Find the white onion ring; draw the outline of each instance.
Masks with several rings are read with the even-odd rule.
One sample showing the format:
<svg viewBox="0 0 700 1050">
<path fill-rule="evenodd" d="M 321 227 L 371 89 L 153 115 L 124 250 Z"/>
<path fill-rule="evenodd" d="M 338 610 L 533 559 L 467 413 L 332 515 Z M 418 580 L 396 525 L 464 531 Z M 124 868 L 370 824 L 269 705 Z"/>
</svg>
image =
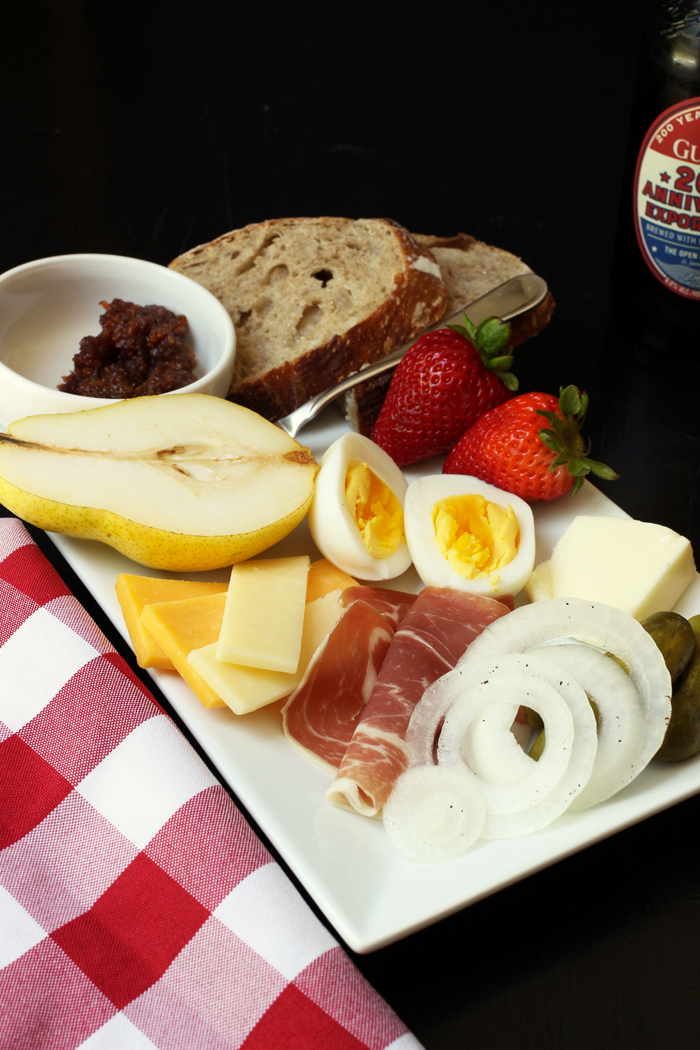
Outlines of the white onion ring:
<svg viewBox="0 0 700 1050">
<path fill-rule="evenodd" d="M 454 701 L 452 696 L 442 683 L 455 671 L 450 671 L 430 685 L 426 690 L 412 713 L 406 734 L 405 741 L 409 757 L 409 767 L 418 766 L 437 765 L 436 749 L 438 733 L 445 715 Z"/>
<path fill-rule="evenodd" d="M 382 819 L 388 836 L 392 844 L 412 860 L 424 862 L 442 861 L 461 855 L 479 838 L 484 824 L 486 807 L 475 777 L 463 771 L 446 767 L 427 765 L 409 768 L 397 780 L 390 796 L 383 808 Z"/>
<path fill-rule="evenodd" d="M 607 799 L 633 780 L 646 764 L 644 746 L 646 721 L 640 704 L 638 692 L 632 680 L 617 662 L 593 647 L 577 644 L 562 644 L 543 647 L 529 652 L 528 657 L 532 660 L 554 662 L 571 673 L 598 708 L 599 715 L 597 752 L 592 774 L 583 790 L 573 801 L 570 808 L 574 811 L 582 810 Z"/>
<path fill-rule="evenodd" d="M 438 744 L 438 763 L 469 769 L 477 776 L 486 801 L 487 813 L 482 838 L 513 838 L 541 829 L 561 815 L 585 785 L 593 767 L 597 745 L 595 719 L 586 695 L 579 685 L 556 665 L 533 667 L 529 656 L 513 654 L 493 660 L 474 661 L 468 668 L 458 668 L 442 678 L 443 689 L 455 699 L 446 713 Z M 517 760 L 519 776 L 514 780 L 507 766 L 519 747 L 510 733 L 510 726 L 521 703 L 539 712 L 547 727 L 547 745 L 538 763 L 521 752 Z M 496 760 L 488 755 L 493 746 L 483 747 L 485 735 L 500 741 L 504 752 Z"/>
<path fill-rule="evenodd" d="M 527 755 L 527 749 L 521 746 L 511 728 L 519 707 L 511 701 L 491 701 L 481 711 L 478 718 L 472 721 L 466 730 L 461 749 L 463 757 L 470 769 L 485 781 L 503 785 L 516 782 L 531 773 L 533 760 Z"/>
</svg>

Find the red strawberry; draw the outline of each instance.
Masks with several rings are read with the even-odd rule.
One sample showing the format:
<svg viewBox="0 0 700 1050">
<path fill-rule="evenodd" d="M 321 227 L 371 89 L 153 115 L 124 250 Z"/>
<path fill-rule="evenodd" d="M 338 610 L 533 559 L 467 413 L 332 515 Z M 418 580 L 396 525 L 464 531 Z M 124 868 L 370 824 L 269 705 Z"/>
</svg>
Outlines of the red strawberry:
<svg viewBox="0 0 700 1050">
<path fill-rule="evenodd" d="M 396 368 L 382 408 L 371 432 L 371 438 L 391 455 L 400 467 L 447 452 L 471 424 L 485 412 L 506 400 L 510 391 L 517 390 L 517 380 L 509 371 L 513 356 L 502 353 L 510 333 L 509 326 L 496 318 L 487 318 L 476 327 L 465 316 L 465 325 L 436 330 L 420 337 Z"/>
<path fill-rule="evenodd" d="M 560 390 L 560 398 L 544 393 L 527 393 L 512 399 L 482 416 L 463 436 L 450 452 L 443 467 L 443 473 L 460 473 L 475 476 L 529 502 L 557 499 L 569 492 L 574 493 L 581 487 L 585 475 L 590 472 L 610 481 L 618 476 L 609 467 L 588 458 L 590 443 L 586 446 L 580 432 L 589 402 L 588 395 L 579 391 L 574 385 Z M 543 417 L 549 422 L 551 428 L 542 428 Z"/>
</svg>

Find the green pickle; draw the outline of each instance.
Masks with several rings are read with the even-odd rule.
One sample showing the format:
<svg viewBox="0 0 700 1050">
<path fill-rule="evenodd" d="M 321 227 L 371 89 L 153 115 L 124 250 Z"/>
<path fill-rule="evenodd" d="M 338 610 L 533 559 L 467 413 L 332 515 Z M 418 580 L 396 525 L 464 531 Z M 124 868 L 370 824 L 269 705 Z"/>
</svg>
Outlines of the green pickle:
<svg viewBox="0 0 700 1050">
<path fill-rule="evenodd" d="M 694 651 L 685 670 L 674 687 L 672 698 L 672 712 L 668 728 L 662 745 L 654 758 L 664 761 L 679 761 L 692 757 L 700 752 L 700 615 L 695 615 L 688 621 L 694 637 Z"/>
<path fill-rule="evenodd" d="M 545 744 L 545 731 L 543 727 L 528 753 L 530 758 L 537 762 L 538 760 L 544 750 Z"/>
<path fill-rule="evenodd" d="M 524 710 L 527 724 L 534 729 L 542 729 L 544 725 L 541 717 L 538 712 L 526 706 Z"/>
<path fill-rule="evenodd" d="M 673 683 L 677 681 L 688 665 L 695 649 L 695 636 L 690 622 L 678 613 L 670 612 L 656 612 L 642 621 L 642 625 L 655 641 L 663 656 Z"/>
</svg>

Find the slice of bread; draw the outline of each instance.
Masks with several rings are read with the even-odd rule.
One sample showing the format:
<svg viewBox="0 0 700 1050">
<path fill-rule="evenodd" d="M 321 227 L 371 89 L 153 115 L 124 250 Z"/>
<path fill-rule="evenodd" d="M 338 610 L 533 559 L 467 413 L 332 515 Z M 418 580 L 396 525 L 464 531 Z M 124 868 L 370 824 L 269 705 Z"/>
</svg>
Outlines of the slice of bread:
<svg viewBox="0 0 700 1050">
<path fill-rule="evenodd" d="M 505 250 L 485 244 L 464 232 L 452 237 L 412 234 L 415 240 L 433 253 L 439 265 L 447 292 L 446 317 L 513 277 L 532 271 L 521 259 Z M 344 412 L 352 428 L 368 437 L 379 413 L 391 380 L 391 372 L 359 385 L 344 396 Z M 555 305 L 553 296 L 549 292 L 540 306 L 512 320 L 508 347 L 512 348 L 535 335 L 548 324 Z"/>
<path fill-rule="evenodd" d="M 440 270 L 430 249 L 417 243 L 408 231 L 390 219 L 284 218 L 246 226 L 185 253 L 170 263 L 170 267 L 202 284 L 220 300 L 231 315 L 237 334 L 236 363 L 229 398 L 275 421 L 320 392 L 411 339 L 444 314 L 447 297 Z"/>
<path fill-rule="evenodd" d="M 441 237 L 419 234 L 413 234 L 415 240 L 432 251 L 439 265 L 442 277 L 446 285 L 448 299 L 445 311 L 446 316 L 483 295 L 494 287 L 520 274 L 533 272 L 523 261 L 511 253 L 484 243 L 467 234 L 460 233 L 453 237 Z"/>
</svg>

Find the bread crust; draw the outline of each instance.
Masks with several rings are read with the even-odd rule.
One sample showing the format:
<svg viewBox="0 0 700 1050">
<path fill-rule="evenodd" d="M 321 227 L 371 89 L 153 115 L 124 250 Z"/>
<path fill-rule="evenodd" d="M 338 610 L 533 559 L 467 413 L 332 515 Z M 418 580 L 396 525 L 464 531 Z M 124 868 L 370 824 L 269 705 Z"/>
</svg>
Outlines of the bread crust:
<svg viewBox="0 0 700 1050">
<path fill-rule="evenodd" d="M 170 266 L 205 285 L 224 302 L 236 326 L 241 350 L 239 363 L 228 398 L 273 420 L 284 416 L 321 391 L 410 340 L 443 315 L 448 297 L 435 259 L 428 246 L 420 245 L 403 226 L 390 219 L 356 220 L 322 217 L 272 220 L 228 233 L 207 244 L 195 248 L 174 260 Z M 236 304 L 237 283 L 233 275 L 225 294 L 211 277 L 216 261 L 233 256 L 238 246 L 253 239 L 262 246 L 247 270 L 260 269 L 262 287 L 266 251 L 277 238 L 338 238 L 341 231 L 351 237 L 354 231 L 365 239 L 375 233 L 378 252 L 386 245 L 387 262 L 392 279 L 391 289 L 367 315 L 301 353 L 294 353 L 294 333 L 290 333 L 287 359 L 255 374 L 250 364 L 255 358 L 255 346 L 247 347 L 243 304 Z M 311 277 L 326 272 L 327 258 L 320 253 L 316 262 L 310 262 Z M 305 295 L 314 295 L 324 309 L 323 290 L 315 287 Z M 264 293 L 274 298 L 276 286 L 267 284 Z"/>
</svg>

